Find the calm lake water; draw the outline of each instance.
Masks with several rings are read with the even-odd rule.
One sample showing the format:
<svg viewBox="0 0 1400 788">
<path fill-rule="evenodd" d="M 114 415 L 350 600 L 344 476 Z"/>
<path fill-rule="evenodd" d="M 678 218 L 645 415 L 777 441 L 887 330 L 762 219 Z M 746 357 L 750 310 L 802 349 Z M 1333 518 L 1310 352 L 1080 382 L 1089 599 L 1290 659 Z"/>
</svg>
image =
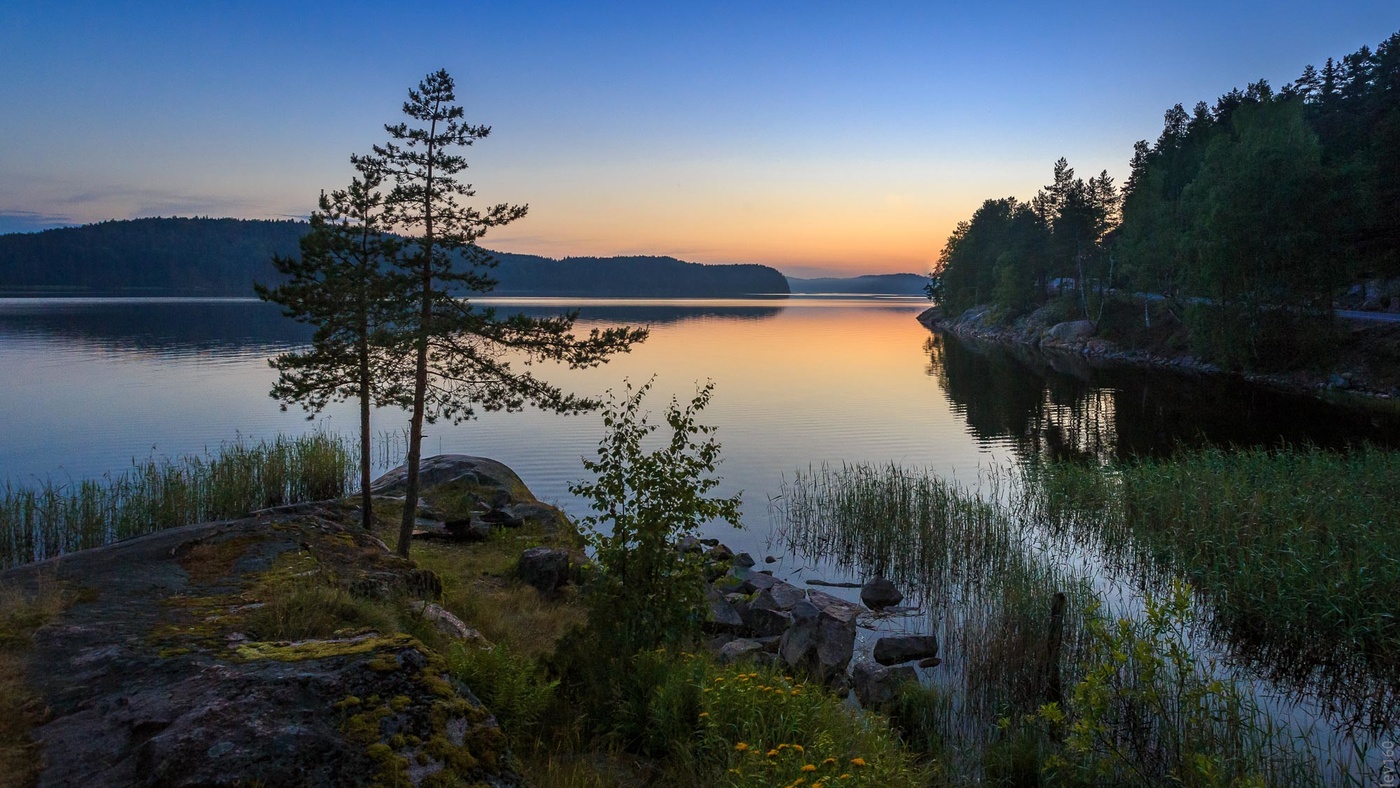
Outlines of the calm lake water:
<svg viewBox="0 0 1400 788">
<path fill-rule="evenodd" d="M 1071 358 L 1050 362 L 1033 356 L 934 337 L 914 319 L 928 303 L 910 298 L 796 297 L 722 301 L 498 300 L 498 306 L 542 315 L 580 307 L 580 327 L 647 323 L 652 337 L 632 352 L 594 370 L 545 369 L 546 377 L 589 395 L 657 376 L 652 408 L 659 411 L 672 394 L 687 400 L 699 382 L 714 380 L 717 394 L 702 420 L 718 426 L 723 449 L 721 494 L 744 492 L 744 531 L 715 527 L 710 534 L 759 558 L 774 554 L 776 574 L 791 580 L 856 581 L 829 566 L 800 559 L 772 543 L 771 500 L 795 471 L 854 462 L 896 463 L 975 483 L 980 472 L 1035 455 L 1108 458 L 1165 453 L 1182 444 L 1275 445 L 1287 442 L 1339 447 L 1362 440 L 1400 446 L 1400 420 L 1365 414 L 1232 381 L 1176 374 L 1092 368 Z M 335 406 L 308 422 L 300 412 L 283 412 L 266 393 L 275 377 L 267 357 L 305 343 L 310 332 L 254 300 L 118 300 L 0 299 L 0 479 L 21 485 L 37 479 L 82 479 L 124 470 L 133 458 L 200 453 L 227 441 L 323 428 L 352 434 L 358 423 L 353 405 Z M 428 426 L 425 451 L 475 454 L 495 458 L 514 468 L 538 496 L 578 516 L 587 513 L 566 487 L 584 473 L 579 458 L 592 455 L 603 428 L 597 415 L 566 417 L 529 411 Z M 377 412 L 375 429 L 393 433 L 407 425 L 403 412 Z"/>
</svg>

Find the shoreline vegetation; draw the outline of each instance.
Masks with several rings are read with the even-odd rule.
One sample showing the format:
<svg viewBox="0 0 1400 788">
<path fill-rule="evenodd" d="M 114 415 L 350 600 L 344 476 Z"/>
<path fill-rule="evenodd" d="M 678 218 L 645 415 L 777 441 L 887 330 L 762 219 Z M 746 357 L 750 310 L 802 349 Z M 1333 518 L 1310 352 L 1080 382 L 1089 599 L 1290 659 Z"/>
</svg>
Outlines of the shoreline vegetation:
<svg viewBox="0 0 1400 788">
<path fill-rule="evenodd" d="M 1393 396 L 1400 393 L 1400 341 L 1395 324 L 1362 327 L 1336 320 L 1335 309 L 1400 313 L 1400 213 L 1396 213 L 1400 168 L 1400 32 L 1377 44 L 1303 70 L 1298 79 L 1276 89 L 1263 79 L 1187 109 L 1180 103 L 1167 110 L 1159 139 L 1135 143 L 1128 178 L 1120 187 L 1107 172 L 1085 179 L 1062 157 L 1053 167 L 1052 181 L 1031 198 L 988 199 L 949 236 L 931 275 L 928 294 L 961 331 L 1008 335 L 1033 344 L 1038 334 L 1087 354 L 1151 363 L 1163 358 L 1178 366 L 1241 372 L 1294 386 L 1294 381 Z"/>
<path fill-rule="evenodd" d="M 1400 454 L 1365 448 L 1348 454 L 1303 450 L 1242 452 L 1196 451 L 1165 459 L 1106 466 L 1058 463 L 1027 467 L 975 493 L 919 470 L 854 465 L 800 475 L 782 491 L 780 539 L 801 554 L 845 566 L 861 576 L 889 576 L 942 620 L 943 679 L 905 686 L 878 710 L 854 711 L 837 690 L 763 662 L 722 665 L 695 634 L 612 657 L 566 646 L 598 599 L 588 573 L 606 570 L 581 559 L 573 581 L 547 594 L 519 580 L 520 550 L 548 546 L 578 552 L 583 542 L 575 528 L 494 530 L 481 543 L 421 543 L 414 563 L 442 578 L 441 605 L 485 639 L 458 643 L 432 634 L 397 607 L 291 581 L 264 599 L 280 640 L 296 641 L 304 624 L 327 634 L 349 625 L 387 628 L 420 638 L 496 714 L 524 777 L 533 785 L 630 785 L 662 780 L 684 785 L 1006 785 L 1173 781 L 1188 785 L 1312 785 L 1378 777 L 1375 741 L 1395 733 L 1400 631 L 1391 609 L 1400 572 L 1400 518 L 1388 493 L 1400 486 Z M 219 454 L 167 463 L 160 479 L 180 478 L 174 489 L 203 489 L 200 500 L 223 501 L 225 516 L 306 498 L 330 483 L 344 498 L 356 464 L 331 435 L 228 446 Z M 81 591 L 56 588 L 34 597 L 5 588 L 0 658 L 19 666 L 36 630 Z M 1252 696 L 1260 675 L 1295 692 L 1332 701 L 1322 715 L 1338 734 L 1296 731 L 1287 711 Z M 1108 602 L 1085 568 L 1052 562 L 1067 550 L 1098 556 L 1141 603 Z M 27 713 L 0 733 L 0 761 L 32 770 L 36 756 L 27 736 L 42 717 Z M 76 500 L 127 501 L 133 512 L 164 511 L 159 494 L 140 502 L 128 490 L 165 490 L 119 477 L 109 493 L 78 489 Z M 429 492 L 425 505 L 440 518 L 460 517 L 476 498 L 450 486 Z M 0 711 L 35 708 L 22 683 L 0 685 Z M 400 517 L 391 497 L 375 504 L 375 534 L 392 534 Z M 91 516 L 64 519 L 75 532 L 55 544 L 78 545 L 98 534 Z M 600 684 L 588 664 L 606 658 L 626 665 Z M 358 521 L 349 497 L 340 506 L 347 526 Z M 1222 663 L 1211 642 L 1231 643 L 1231 656 Z M 1061 618 L 1051 615 L 1057 595 L 1064 598 Z M 1047 693 L 1053 667 L 1059 697 Z"/>
<path fill-rule="evenodd" d="M 1150 341 L 1140 344 L 1115 342 L 1108 331 L 1095 330 L 1090 321 L 1074 319 L 1073 309 L 1062 302 L 1050 304 L 1018 317 L 992 304 L 977 305 L 951 318 L 942 307 L 934 306 L 917 315 L 917 321 L 932 332 L 949 334 L 961 340 L 1023 347 L 1048 356 L 1075 355 L 1102 364 L 1210 375 L 1233 375 L 1252 383 L 1299 394 L 1344 399 L 1355 404 L 1376 406 L 1400 398 L 1400 324 L 1383 323 L 1353 326 L 1326 357 L 1304 366 L 1281 371 L 1231 369 L 1172 345 Z"/>
</svg>

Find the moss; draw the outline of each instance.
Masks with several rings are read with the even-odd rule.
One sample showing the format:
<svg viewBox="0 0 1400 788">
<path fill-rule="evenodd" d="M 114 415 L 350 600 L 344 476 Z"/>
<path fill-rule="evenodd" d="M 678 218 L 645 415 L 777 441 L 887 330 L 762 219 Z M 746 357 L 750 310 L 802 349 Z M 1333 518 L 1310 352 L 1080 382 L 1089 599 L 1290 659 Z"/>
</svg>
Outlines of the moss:
<svg viewBox="0 0 1400 788">
<path fill-rule="evenodd" d="M 390 700 L 390 707 L 396 712 L 401 712 L 412 704 L 412 700 L 407 696 L 403 695 L 399 695 Z"/>
<path fill-rule="evenodd" d="M 400 635 L 386 637 L 372 636 L 362 636 L 346 639 L 315 640 L 289 643 L 275 642 L 253 642 L 240 644 L 232 650 L 235 657 L 243 662 L 264 659 L 289 662 L 371 653 L 384 649 L 398 649 L 416 644 L 411 637 Z M 394 663 L 397 670 L 397 662 L 391 654 L 386 658 Z M 381 655 L 376 662 L 387 657 Z"/>
</svg>

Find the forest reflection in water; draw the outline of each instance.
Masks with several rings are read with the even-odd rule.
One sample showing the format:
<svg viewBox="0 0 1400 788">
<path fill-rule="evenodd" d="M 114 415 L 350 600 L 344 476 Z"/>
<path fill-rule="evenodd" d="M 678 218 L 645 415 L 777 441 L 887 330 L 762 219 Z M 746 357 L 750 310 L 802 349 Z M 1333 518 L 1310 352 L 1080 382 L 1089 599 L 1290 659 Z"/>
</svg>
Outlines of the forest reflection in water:
<svg viewBox="0 0 1400 788">
<path fill-rule="evenodd" d="M 1230 377 L 1097 364 L 1075 355 L 1050 355 L 1022 347 L 1008 347 L 935 334 L 926 338 L 927 373 L 938 381 L 954 411 L 965 418 L 970 435 L 984 444 L 1011 440 L 1022 459 L 1121 461 L 1139 457 L 1165 457 L 1183 448 L 1314 446 L 1327 449 L 1344 449 L 1364 442 L 1381 446 L 1400 447 L 1400 417 L 1345 407 L 1303 395 L 1273 390 Z"/>
</svg>

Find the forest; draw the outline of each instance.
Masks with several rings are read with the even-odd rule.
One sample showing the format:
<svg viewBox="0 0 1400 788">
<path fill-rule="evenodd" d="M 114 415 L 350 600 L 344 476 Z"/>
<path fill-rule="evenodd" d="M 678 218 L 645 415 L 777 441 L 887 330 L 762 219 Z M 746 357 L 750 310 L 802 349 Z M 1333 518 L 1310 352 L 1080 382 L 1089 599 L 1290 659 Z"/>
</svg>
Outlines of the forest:
<svg viewBox="0 0 1400 788">
<path fill-rule="evenodd" d="M 1380 43 L 1302 70 L 1299 78 L 1276 89 L 1263 79 L 1187 109 L 1180 103 L 1167 110 L 1159 138 L 1134 144 L 1129 177 L 1120 187 L 1106 171 L 1084 179 L 1063 158 L 1054 164 L 1052 181 L 1027 201 L 1011 197 L 987 200 L 952 232 L 941 252 L 927 290 L 951 314 L 978 305 L 994 305 L 1006 320 L 1048 307 L 1062 319 L 1090 319 L 1098 333 L 1129 344 L 1164 342 L 1234 367 L 1287 366 L 1324 351 L 1334 329 L 1331 311 L 1349 293 L 1356 306 L 1391 309 L 1400 293 L 1400 113 L 1400 31 Z"/>
<path fill-rule="evenodd" d="M 310 228 L 306 222 L 197 217 L 114 220 L 79 227 L 0 235 L 0 294 L 144 294 L 214 296 L 253 296 L 252 282 L 276 283 L 281 278 L 271 261 L 274 255 L 297 255 L 300 239 Z M 724 297 L 758 293 L 787 294 L 788 284 L 779 271 L 763 265 L 705 265 L 664 257 L 573 257 L 560 260 L 531 255 L 491 252 L 498 264 L 490 273 L 497 283 L 490 295 L 632 296 L 637 297 Z"/>
</svg>

